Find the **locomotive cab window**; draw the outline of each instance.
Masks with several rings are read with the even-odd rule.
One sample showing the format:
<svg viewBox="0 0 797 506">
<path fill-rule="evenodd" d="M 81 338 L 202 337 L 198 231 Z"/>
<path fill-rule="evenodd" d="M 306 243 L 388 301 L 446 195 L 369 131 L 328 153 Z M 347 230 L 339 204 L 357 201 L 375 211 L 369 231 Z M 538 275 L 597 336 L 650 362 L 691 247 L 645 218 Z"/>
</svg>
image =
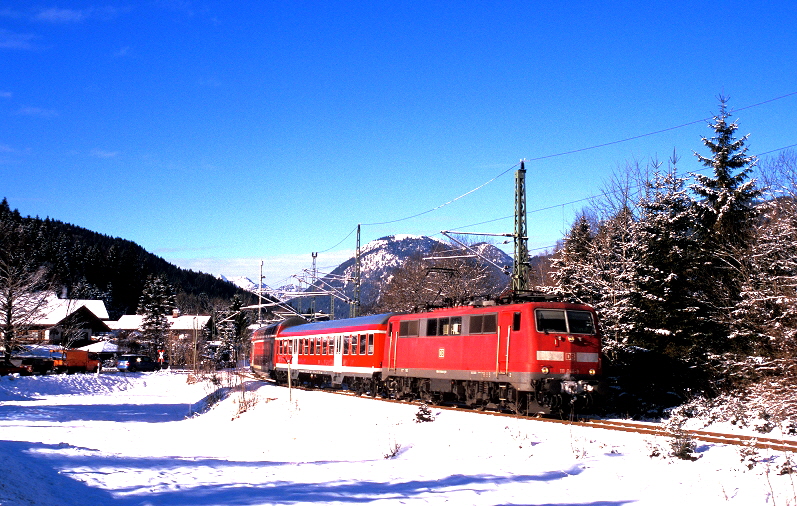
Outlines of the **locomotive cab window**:
<svg viewBox="0 0 797 506">
<path fill-rule="evenodd" d="M 581 311 L 542 309 L 536 310 L 537 331 L 547 333 L 552 332 L 563 333 L 594 334 L 595 330 L 591 313 L 587 311 Z"/>
<path fill-rule="evenodd" d="M 586 334 L 595 334 L 594 322 L 591 313 L 587 311 L 567 311 L 569 329 L 571 333 Z"/>
</svg>

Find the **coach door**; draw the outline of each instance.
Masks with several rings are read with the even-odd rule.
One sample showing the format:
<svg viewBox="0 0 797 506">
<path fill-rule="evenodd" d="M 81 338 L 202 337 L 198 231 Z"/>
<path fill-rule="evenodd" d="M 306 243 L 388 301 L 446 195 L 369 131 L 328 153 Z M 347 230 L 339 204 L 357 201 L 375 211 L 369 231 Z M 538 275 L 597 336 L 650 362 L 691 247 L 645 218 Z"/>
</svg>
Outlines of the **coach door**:
<svg viewBox="0 0 797 506">
<path fill-rule="evenodd" d="M 520 329 L 521 312 L 517 312 L 503 311 L 498 314 L 496 361 L 496 371 L 497 375 L 507 375 L 509 371 L 510 352 L 513 338 Z"/>
<path fill-rule="evenodd" d="M 393 323 L 391 322 L 388 327 L 388 356 L 387 365 L 389 371 L 396 371 L 396 361 L 395 354 L 397 346 L 398 335 L 398 331 L 394 332 L 393 327 Z"/>
<path fill-rule="evenodd" d="M 334 370 L 340 371 L 342 368 L 342 352 L 343 348 L 342 344 L 343 336 L 339 335 L 334 338 L 334 356 L 333 360 Z"/>
</svg>

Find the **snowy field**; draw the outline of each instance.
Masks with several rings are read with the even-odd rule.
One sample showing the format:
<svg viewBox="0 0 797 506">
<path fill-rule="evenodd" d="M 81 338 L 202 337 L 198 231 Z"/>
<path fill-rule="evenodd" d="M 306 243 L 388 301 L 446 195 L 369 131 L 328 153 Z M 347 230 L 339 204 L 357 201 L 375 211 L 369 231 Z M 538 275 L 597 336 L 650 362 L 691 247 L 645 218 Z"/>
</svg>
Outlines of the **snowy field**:
<svg viewBox="0 0 797 506">
<path fill-rule="evenodd" d="M 262 382 L 249 381 L 247 394 L 228 390 L 234 381 L 188 383 L 186 373 L 152 373 L 0 378 L 0 505 L 112 505 L 319 504 L 588 505 L 797 505 L 797 475 L 778 473 L 789 456 L 764 450 L 748 455 L 742 447 L 698 443 L 694 462 L 670 457 L 670 439 L 512 418 L 433 409 L 434 422 L 415 423 L 418 407 L 319 392 L 292 391 Z M 251 404 L 246 412 L 237 414 L 242 397 Z M 221 400 L 208 407 L 208 400 L 221 396 Z"/>
</svg>

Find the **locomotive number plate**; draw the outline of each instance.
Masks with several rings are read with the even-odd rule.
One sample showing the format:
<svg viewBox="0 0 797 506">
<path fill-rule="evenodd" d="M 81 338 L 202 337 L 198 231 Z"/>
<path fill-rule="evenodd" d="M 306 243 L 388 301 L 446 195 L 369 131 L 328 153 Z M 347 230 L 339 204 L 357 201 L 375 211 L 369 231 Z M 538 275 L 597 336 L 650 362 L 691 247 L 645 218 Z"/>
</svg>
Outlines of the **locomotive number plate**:
<svg viewBox="0 0 797 506">
<path fill-rule="evenodd" d="M 440 358 L 444 358 L 445 356 L 445 349 L 443 348 L 439 348 L 438 353 L 438 357 Z"/>
</svg>

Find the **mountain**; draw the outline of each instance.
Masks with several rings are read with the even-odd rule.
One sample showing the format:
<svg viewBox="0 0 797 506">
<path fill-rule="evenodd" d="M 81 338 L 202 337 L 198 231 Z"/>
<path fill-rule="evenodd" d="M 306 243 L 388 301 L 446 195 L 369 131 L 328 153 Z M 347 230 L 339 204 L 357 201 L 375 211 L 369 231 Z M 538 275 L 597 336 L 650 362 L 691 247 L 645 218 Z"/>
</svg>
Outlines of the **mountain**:
<svg viewBox="0 0 797 506">
<path fill-rule="evenodd" d="M 448 243 L 426 236 L 392 235 L 369 242 L 361 248 L 360 259 L 360 274 L 361 282 L 360 291 L 361 307 L 366 308 L 376 303 L 381 289 L 391 278 L 395 270 L 414 255 L 427 256 L 452 249 Z M 331 288 L 348 297 L 354 297 L 354 283 L 355 259 L 353 257 L 341 264 L 330 273 L 322 277 L 320 282 L 305 291 L 327 290 Z M 512 266 L 512 258 L 494 245 L 481 243 L 471 247 L 499 266 Z M 501 269 L 486 263 L 491 274 L 496 292 L 505 286 L 509 278 Z M 317 296 L 315 306 L 317 311 L 329 312 L 330 304 L 330 296 Z M 336 316 L 348 315 L 349 306 L 336 298 L 335 311 Z M 293 305 L 307 311 L 310 305 L 310 297 L 292 300 Z"/>
<path fill-rule="evenodd" d="M 253 293 L 257 293 L 258 287 L 257 283 L 256 283 L 249 278 L 245 276 L 237 276 L 227 277 L 223 275 L 219 276 L 219 278 L 224 281 L 231 283 L 236 286 L 245 291 Z"/>
</svg>

